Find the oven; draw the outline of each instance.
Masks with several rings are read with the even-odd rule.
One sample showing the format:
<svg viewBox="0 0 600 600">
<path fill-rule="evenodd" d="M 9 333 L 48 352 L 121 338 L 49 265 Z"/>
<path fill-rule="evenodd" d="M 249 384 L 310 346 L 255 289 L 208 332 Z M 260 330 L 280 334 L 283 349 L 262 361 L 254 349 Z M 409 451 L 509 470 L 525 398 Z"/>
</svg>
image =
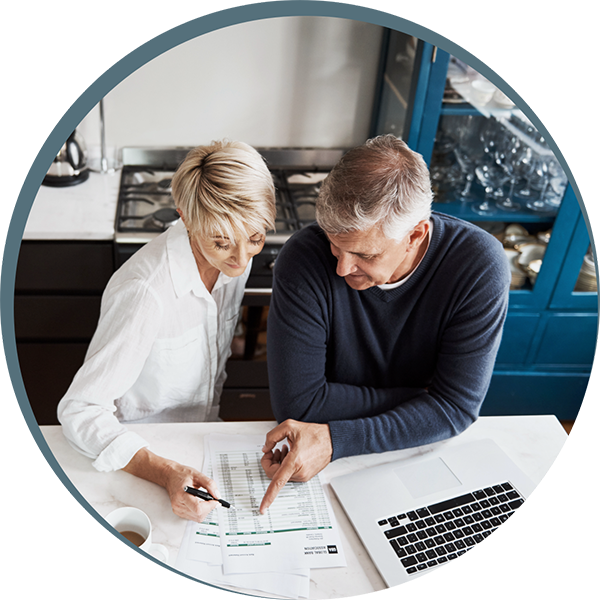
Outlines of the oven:
<svg viewBox="0 0 600 600">
<path fill-rule="evenodd" d="M 234 339 L 237 349 L 229 360 L 227 368 L 228 377 L 222 394 L 220 416 L 225 420 L 268 420 L 273 418 L 270 406 L 266 357 L 266 317 L 272 289 L 273 269 L 279 252 L 285 243 L 294 233 L 315 220 L 315 203 L 322 181 L 344 153 L 345 149 L 256 148 L 264 158 L 273 177 L 276 193 L 276 230 L 267 234 L 263 250 L 254 257 L 243 300 L 242 323 Z M 172 148 L 122 148 L 122 169 L 115 221 L 115 262 L 117 269 L 141 247 L 174 224 L 179 219 L 171 193 L 171 178 L 191 148 L 176 147 Z"/>
</svg>

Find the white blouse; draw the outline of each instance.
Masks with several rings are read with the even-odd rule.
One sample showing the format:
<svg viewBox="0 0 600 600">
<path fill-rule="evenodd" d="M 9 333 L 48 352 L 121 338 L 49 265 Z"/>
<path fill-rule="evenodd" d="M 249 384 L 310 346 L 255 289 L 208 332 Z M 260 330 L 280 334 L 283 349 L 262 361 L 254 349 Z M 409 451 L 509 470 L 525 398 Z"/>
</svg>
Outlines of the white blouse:
<svg viewBox="0 0 600 600">
<path fill-rule="evenodd" d="M 125 423 L 212 421 L 218 418 L 220 394 L 226 377 L 225 368 L 252 260 L 240 277 L 232 278 L 220 273 L 211 294 L 201 280 L 183 222 L 179 222 L 139 250 L 112 276 L 103 295 L 99 323 L 82 365 L 58 407 L 58 417 L 67 439 L 77 450 L 95 460 L 92 465 L 100 471 L 116 470 L 125 467 L 136 452 L 147 444 L 139 435 L 126 429 Z"/>
</svg>

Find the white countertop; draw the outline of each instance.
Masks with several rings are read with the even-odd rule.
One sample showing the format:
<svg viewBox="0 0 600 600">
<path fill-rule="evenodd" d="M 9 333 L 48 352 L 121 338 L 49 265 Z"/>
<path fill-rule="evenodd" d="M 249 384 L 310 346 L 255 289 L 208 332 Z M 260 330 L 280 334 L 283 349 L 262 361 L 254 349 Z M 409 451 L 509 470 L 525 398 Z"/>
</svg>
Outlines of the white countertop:
<svg viewBox="0 0 600 600">
<path fill-rule="evenodd" d="M 24 240 L 113 240 L 115 230 L 114 226 L 121 170 L 104 174 L 91 172 L 87 181 L 72 186 L 56 187 L 41 186 L 37 194 L 28 217 L 23 237 Z"/>
<path fill-rule="evenodd" d="M 162 488 L 123 472 L 100 473 L 91 466 L 92 461 L 76 452 L 66 441 L 59 426 L 42 426 L 41 431 L 51 451 L 71 482 L 96 512 L 103 517 L 116 508 L 123 506 L 135 506 L 148 513 L 153 525 L 153 542 L 165 545 L 169 551 L 168 565 L 173 567 L 186 524 L 172 513 L 167 494 Z M 328 466 L 321 475 L 338 521 L 347 562 L 346 568 L 311 570 L 310 599 L 353 596 L 384 589 L 385 585 L 328 484 L 333 477 L 375 465 L 421 454 L 423 449 L 415 448 L 401 451 L 339 459 Z M 529 478 L 537 485 L 551 466 L 567 438 L 566 433 L 554 416 L 520 416 L 516 417 L 482 417 L 460 436 L 440 443 L 450 447 L 461 442 L 487 438 L 493 439 Z M 240 422 L 235 423 L 161 424 L 128 426 L 145 438 L 155 453 L 200 469 L 203 461 L 203 436 L 209 433 L 246 434 L 265 434 L 274 426 L 274 422 Z"/>
</svg>

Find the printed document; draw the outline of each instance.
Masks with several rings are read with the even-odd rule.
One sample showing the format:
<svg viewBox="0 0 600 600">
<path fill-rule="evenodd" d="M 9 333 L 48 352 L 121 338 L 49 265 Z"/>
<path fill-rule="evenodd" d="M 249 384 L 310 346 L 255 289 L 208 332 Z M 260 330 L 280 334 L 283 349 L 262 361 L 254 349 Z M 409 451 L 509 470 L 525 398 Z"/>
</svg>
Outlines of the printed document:
<svg viewBox="0 0 600 600">
<path fill-rule="evenodd" d="M 216 560 L 221 560 L 220 546 L 214 547 L 211 543 L 206 544 L 206 530 L 198 523 L 188 521 L 175 566 L 179 570 L 203 582 L 218 586 L 236 588 L 243 590 L 254 590 L 273 595 L 295 598 L 308 598 L 310 586 L 309 569 L 292 572 L 262 572 L 235 574 L 224 574 L 222 564 L 214 564 Z"/>
<path fill-rule="evenodd" d="M 346 566 L 339 535 L 339 529 L 330 504 L 318 475 L 308 482 L 288 482 L 264 515 L 259 514 L 259 506 L 270 482 L 260 463 L 263 453 L 264 436 L 245 436 L 212 434 L 207 436 L 214 478 L 222 497 L 233 504 L 237 510 L 218 508 L 223 573 L 251 573 L 265 570 L 265 565 L 275 571 Z"/>
<path fill-rule="evenodd" d="M 219 528 L 219 509 L 212 511 L 202 523 L 188 521 L 175 566 L 179 570 L 201 581 L 215 585 L 260 591 L 275 595 L 296 598 L 308 598 L 310 583 L 310 569 L 297 569 L 286 572 L 264 571 L 264 567 L 252 573 L 224 573 Z M 205 443 L 205 456 L 203 472 L 212 477 L 209 448 Z"/>
</svg>

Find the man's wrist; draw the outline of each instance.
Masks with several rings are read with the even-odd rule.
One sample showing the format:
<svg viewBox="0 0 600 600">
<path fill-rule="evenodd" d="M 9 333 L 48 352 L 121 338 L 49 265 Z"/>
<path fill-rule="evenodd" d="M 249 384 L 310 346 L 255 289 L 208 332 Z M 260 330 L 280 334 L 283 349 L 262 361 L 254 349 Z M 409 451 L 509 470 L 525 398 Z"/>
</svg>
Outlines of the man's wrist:
<svg viewBox="0 0 600 600">
<path fill-rule="evenodd" d="M 329 424 L 322 424 L 321 426 L 323 429 L 323 436 L 326 441 L 326 443 L 328 454 L 328 461 L 331 462 L 333 455 L 333 442 L 332 438 L 331 431 Z"/>
</svg>

